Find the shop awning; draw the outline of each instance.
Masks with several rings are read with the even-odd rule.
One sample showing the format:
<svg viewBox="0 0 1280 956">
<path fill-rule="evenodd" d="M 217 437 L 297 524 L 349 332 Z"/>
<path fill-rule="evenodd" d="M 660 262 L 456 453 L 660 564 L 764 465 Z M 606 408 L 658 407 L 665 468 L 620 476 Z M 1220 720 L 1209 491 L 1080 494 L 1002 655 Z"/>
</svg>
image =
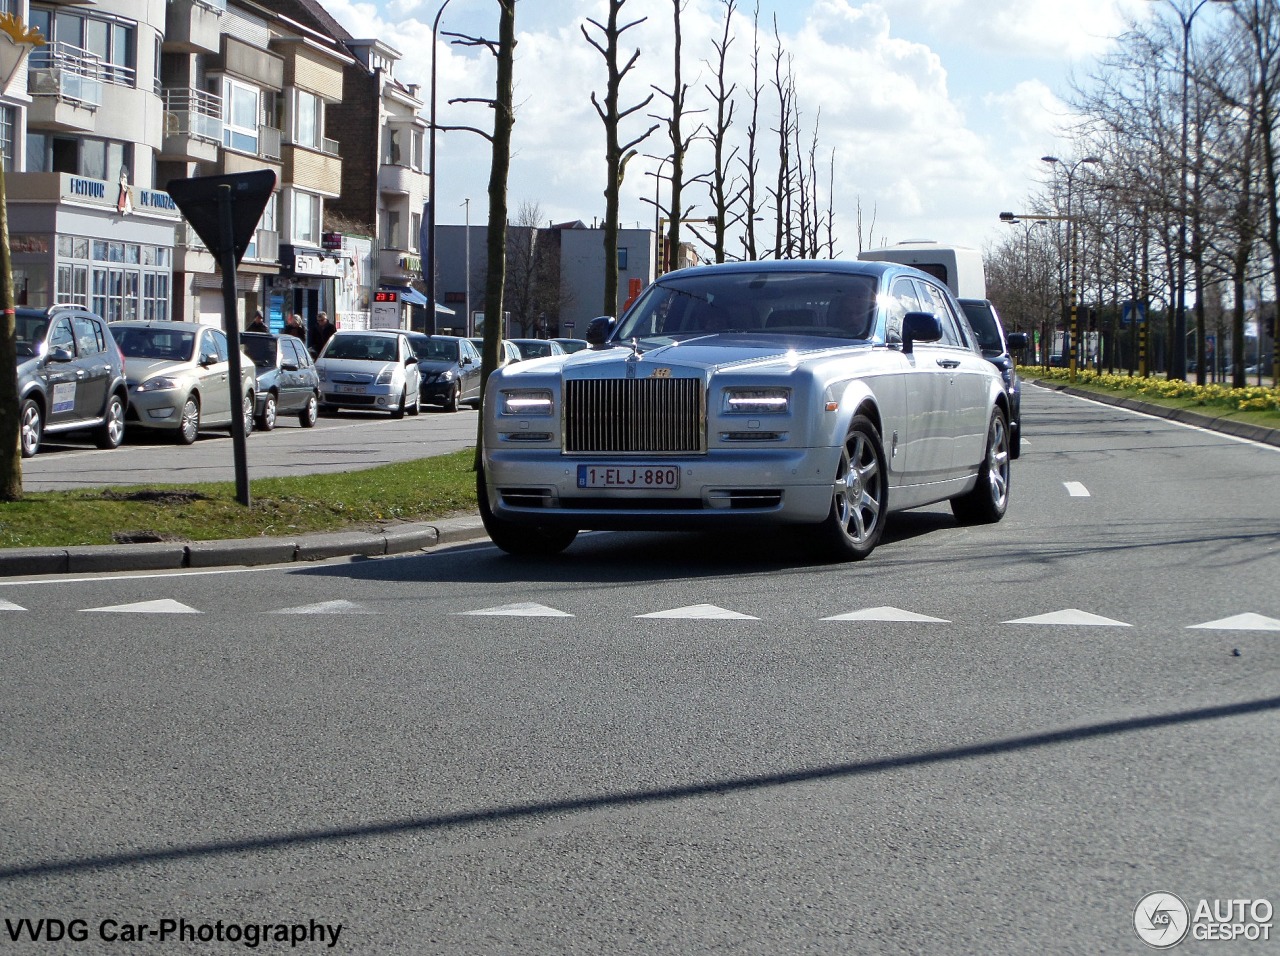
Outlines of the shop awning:
<svg viewBox="0 0 1280 956">
<path fill-rule="evenodd" d="M 411 287 L 405 286 L 388 287 L 392 290 L 400 293 L 400 301 L 419 306 L 425 306 L 428 301 L 424 295 Z"/>
</svg>

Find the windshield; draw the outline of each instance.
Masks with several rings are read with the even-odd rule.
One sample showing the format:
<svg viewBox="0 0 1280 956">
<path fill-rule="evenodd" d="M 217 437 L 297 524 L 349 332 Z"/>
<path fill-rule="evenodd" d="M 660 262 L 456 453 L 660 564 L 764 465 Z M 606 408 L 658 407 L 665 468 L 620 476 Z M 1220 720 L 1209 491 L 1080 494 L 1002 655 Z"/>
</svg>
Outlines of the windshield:
<svg viewBox="0 0 1280 956">
<path fill-rule="evenodd" d="M 349 336 L 335 336 L 331 338 L 322 357 L 330 359 L 365 361 L 397 361 L 397 348 L 395 339 L 389 337 L 365 335 L 351 335 Z"/>
<path fill-rule="evenodd" d="M 881 324 L 876 302 L 877 276 L 821 272 L 791 272 L 763 271 L 699 274 L 657 280 L 626 315 L 614 339 L 638 339 L 671 342 L 708 334 L 732 332 L 771 335 L 802 334 L 862 340 L 877 339 Z"/>
<path fill-rule="evenodd" d="M 277 357 L 278 341 L 274 339 L 245 336 L 241 340 L 244 350 L 249 356 L 257 367 L 275 367 L 277 363 Z"/>
<path fill-rule="evenodd" d="M 189 361 L 193 356 L 195 337 L 191 331 L 169 329 L 161 327 L 144 327 L 126 328 L 114 327 L 113 332 L 121 352 L 127 357 L 154 360 Z"/>
<path fill-rule="evenodd" d="M 417 359 L 427 361 L 443 361 L 457 363 L 459 354 L 459 343 L 455 340 L 422 336 L 411 339 Z"/>
</svg>

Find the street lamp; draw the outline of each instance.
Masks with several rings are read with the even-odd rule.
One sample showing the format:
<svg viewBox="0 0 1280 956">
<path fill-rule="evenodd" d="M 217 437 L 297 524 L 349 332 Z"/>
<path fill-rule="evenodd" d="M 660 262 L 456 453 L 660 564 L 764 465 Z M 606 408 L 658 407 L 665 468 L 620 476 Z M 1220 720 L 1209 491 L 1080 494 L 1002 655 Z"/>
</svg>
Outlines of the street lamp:
<svg viewBox="0 0 1280 956">
<path fill-rule="evenodd" d="M 1067 343 L 1069 350 L 1069 373 L 1072 380 L 1076 379 L 1078 366 L 1078 343 L 1077 258 L 1075 254 L 1072 203 L 1074 177 L 1079 167 L 1086 164 L 1093 165 L 1099 164 L 1103 161 L 1097 156 L 1087 156 L 1070 165 L 1054 156 L 1043 156 L 1042 161 L 1052 166 L 1062 165 L 1067 171 L 1065 177 L 1067 185 L 1067 204 L 1066 213 L 1069 292 L 1069 338 Z"/>
<path fill-rule="evenodd" d="M 437 36 L 441 15 L 452 0 L 444 0 L 433 21 L 430 80 L 429 176 L 427 211 L 427 235 L 430 248 L 424 268 L 428 302 L 427 307 L 430 313 L 428 329 L 433 335 L 436 331 L 436 112 L 437 88 Z"/>
<path fill-rule="evenodd" d="M 1002 213 L 1000 217 L 1003 222 L 1010 225 L 1021 225 L 1024 230 L 1024 261 L 1026 268 L 1026 282 L 1027 292 L 1029 295 L 1032 284 L 1031 251 L 1031 233 L 1037 226 L 1049 226 L 1048 218 L 1038 216 L 1031 222 L 1024 222 L 1022 217 L 1009 213 Z M 1023 309 L 1023 321 L 1025 325 L 1035 331 L 1035 324 L 1031 317 L 1030 306 Z"/>
<path fill-rule="evenodd" d="M 1234 0 L 1201 0 L 1186 14 L 1171 2 L 1171 6 L 1181 22 L 1183 30 L 1183 54 L 1181 151 L 1179 229 L 1177 299 L 1175 308 L 1171 363 L 1168 377 L 1185 381 L 1187 360 L 1185 339 L 1186 331 L 1187 235 L 1186 222 L 1188 200 L 1188 147 L 1189 51 L 1192 24 L 1197 13 L 1210 2 L 1230 3 Z"/>
<path fill-rule="evenodd" d="M 463 204 L 465 208 L 465 220 L 464 243 L 465 248 L 464 265 L 464 325 L 468 337 L 474 335 L 472 324 L 470 301 L 470 284 L 471 280 L 470 259 L 470 220 L 469 207 L 470 201 L 469 197 L 464 199 Z"/>
<path fill-rule="evenodd" d="M 671 179 L 662 175 L 663 166 L 674 158 L 672 156 L 658 157 L 647 154 L 643 154 L 646 158 L 659 160 L 657 171 L 646 171 L 646 175 L 652 175 L 655 179 L 655 196 L 652 202 L 655 208 L 655 245 L 653 277 L 657 278 L 663 271 L 661 223 L 660 187 L 662 179 Z M 641 201 L 648 201 L 647 198 Z"/>
</svg>

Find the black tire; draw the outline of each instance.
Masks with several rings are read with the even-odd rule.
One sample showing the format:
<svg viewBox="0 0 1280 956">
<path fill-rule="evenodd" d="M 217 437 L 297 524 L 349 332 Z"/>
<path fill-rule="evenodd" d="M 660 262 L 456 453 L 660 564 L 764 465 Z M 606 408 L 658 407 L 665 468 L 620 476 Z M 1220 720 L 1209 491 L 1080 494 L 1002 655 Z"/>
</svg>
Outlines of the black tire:
<svg viewBox="0 0 1280 956">
<path fill-rule="evenodd" d="M 407 412 L 412 416 L 418 416 L 421 411 L 421 398 L 419 392 L 415 392 L 415 397 L 413 403 Z"/>
<path fill-rule="evenodd" d="M 119 394 L 112 394 L 108 399 L 103 423 L 94 430 L 93 437 L 98 448 L 105 449 L 114 449 L 121 445 L 124 437 L 126 416 L 124 402 Z"/>
<path fill-rule="evenodd" d="M 317 421 L 319 412 L 319 406 L 317 397 L 313 394 L 308 397 L 308 400 L 304 408 L 299 414 L 299 421 L 302 427 L 308 428 L 314 427 Z"/>
<path fill-rule="evenodd" d="M 823 554 L 834 560 L 862 560 L 872 553 L 881 538 L 887 517 L 888 485 L 888 470 L 881 440 L 873 423 L 862 414 L 853 419 L 841 453 L 833 483 L 831 508 L 827 519 L 818 526 L 820 546 Z"/>
<path fill-rule="evenodd" d="M 495 545 L 510 555 L 524 557 L 544 557 L 556 555 L 565 550 L 575 540 L 578 530 L 519 524 L 496 517 L 490 509 L 483 471 L 477 471 L 477 494 L 479 509 L 485 529 Z"/>
<path fill-rule="evenodd" d="M 198 436 L 200 420 L 200 403 L 198 397 L 193 394 L 186 398 L 181 409 L 179 425 L 176 432 L 176 442 L 181 445 L 190 445 L 194 443 Z"/>
<path fill-rule="evenodd" d="M 443 411 L 453 413 L 459 411 L 459 403 L 461 387 L 460 383 L 455 383 L 445 400 L 443 407 Z"/>
<path fill-rule="evenodd" d="M 43 414 L 40 406 L 35 400 L 28 398 L 22 402 L 20 417 L 20 446 L 22 458 L 29 458 L 34 456 L 38 451 L 42 438 L 44 425 Z"/>
<path fill-rule="evenodd" d="M 257 417 L 258 428 L 265 432 L 269 432 L 275 428 L 277 422 L 278 406 L 276 395 L 272 393 L 265 395 L 263 413 Z"/>
<path fill-rule="evenodd" d="M 247 437 L 253 433 L 255 426 L 255 420 L 254 411 L 256 403 L 254 393 L 250 392 L 244 396 L 242 412 L 245 436 Z"/>
<path fill-rule="evenodd" d="M 407 387 L 402 393 L 401 398 L 397 407 L 392 410 L 391 414 L 394 419 L 403 419 L 406 413 L 408 400 L 407 395 Z"/>
<path fill-rule="evenodd" d="M 993 411 L 988 430 L 985 454 L 978 472 L 978 480 L 972 491 L 950 500 L 953 513 L 960 525 L 968 525 L 999 522 L 1007 511 L 1011 471 L 1010 434 L 1004 413 L 999 407 Z"/>
</svg>

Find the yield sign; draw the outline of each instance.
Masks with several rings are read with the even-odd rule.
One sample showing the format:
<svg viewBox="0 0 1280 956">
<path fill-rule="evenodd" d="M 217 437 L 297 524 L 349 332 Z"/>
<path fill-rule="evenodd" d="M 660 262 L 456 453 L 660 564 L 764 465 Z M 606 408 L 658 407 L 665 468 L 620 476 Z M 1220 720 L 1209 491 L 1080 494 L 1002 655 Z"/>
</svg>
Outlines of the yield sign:
<svg viewBox="0 0 1280 956">
<path fill-rule="evenodd" d="M 232 214 L 232 232 L 235 261 L 238 266 L 255 233 L 263 212 L 276 185 L 276 173 L 268 168 L 243 173 L 170 180 L 165 188 L 181 212 L 219 263 L 225 253 L 222 224 L 220 220 L 220 198 L 228 189 Z"/>
</svg>

